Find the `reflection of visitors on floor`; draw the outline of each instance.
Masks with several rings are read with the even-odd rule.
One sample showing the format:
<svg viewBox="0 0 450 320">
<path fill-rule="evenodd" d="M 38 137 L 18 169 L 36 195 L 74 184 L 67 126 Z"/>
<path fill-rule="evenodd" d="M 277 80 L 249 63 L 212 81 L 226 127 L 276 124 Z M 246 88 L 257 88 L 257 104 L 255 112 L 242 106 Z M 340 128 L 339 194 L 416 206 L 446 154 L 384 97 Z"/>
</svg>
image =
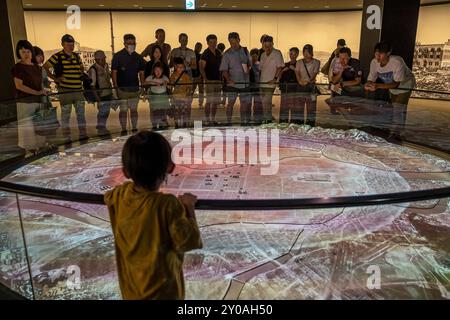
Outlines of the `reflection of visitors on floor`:
<svg viewBox="0 0 450 320">
<path fill-rule="evenodd" d="M 190 120 L 191 110 L 191 95 L 192 85 L 191 79 L 185 69 L 185 61 L 180 57 L 178 57 L 173 60 L 174 66 L 174 71 L 170 78 L 170 83 L 172 87 L 172 112 L 175 122 L 175 127 L 187 127 L 191 126 Z"/>
<path fill-rule="evenodd" d="M 308 44 L 303 47 L 303 59 L 296 62 L 296 76 L 299 84 L 298 88 L 299 94 L 298 93 L 299 114 L 294 117 L 303 125 L 303 119 L 305 119 L 304 123 L 311 126 L 315 126 L 316 116 L 317 94 L 317 89 L 315 84 L 317 75 L 320 69 L 320 61 L 314 58 L 313 46 Z M 304 114 L 306 108 L 306 119 Z"/>
<path fill-rule="evenodd" d="M 231 47 L 224 53 L 220 67 L 226 82 L 226 89 L 228 101 L 226 109 L 227 124 L 231 126 L 234 105 L 239 95 L 240 105 L 240 120 L 241 124 L 245 125 L 249 123 L 251 119 L 251 107 L 250 103 L 251 99 L 250 86 L 249 71 L 251 66 L 251 62 L 248 50 L 240 45 L 240 38 L 238 33 L 233 32 L 228 35 L 228 39 Z"/>
<path fill-rule="evenodd" d="M 260 91 L 263 110 L 263 122 L 272 122 L 273 118 L 272 111 L 273 94 L 284 67 L 284 63 L 282 54 L 279 50 L 274 48 L 273 37 L 267 35 L 263 40 L 264 51 L 261 55 L 260 62 Z"/>
<path fill-rule="evenodd" d="M 291 116 L 291 122 L 295 123 L 299 120 L 293 117 L 300 114 L 297 94 L 298 90 L 298 86 L 295 69 L 297 61 L 299 54 L 299 49 L 296 47 L 294 47 L 289 50 L 290 61 L 285 64 L 281 75 L 279 87 L 280 87 L 281 98 L 280 107 L 280 115 L 279 120 L 281 124 L 282 122 L 289 123 L 289 112 Z"/>
<path fill-rule="evenodd" d="M 332 96 L 339 95 L 362 97 L 364 93 L 363 87 L 361 83 L 363 75 L 359 60 L 352 58 L 352 53 L 350 48 L 344 47 L 339 50 L 339 56 L 332 61 L 333 68 L 330 72 L 331 76 L 330 80 L 331 84 Z"/>
<path fill-rule="evenodd" d="M 98 111 L 97 118 L 97 124 L 96 128 L 99 134 L 103 135 L 109 133 L 106 127 L 107 120 L 110 114 L 110 110 L 113 103 L 113 96 L 111 78 L 111 74 L 108 66 L 106 62 L 106 56 L 104 52 L 98 49 L 94 54 L 95 63 L 89 68 L 88 72 L 91 82 L 92 92 L 94 93 Z"/>
<path fill-rule="evenodd" d="M 122 153 L 123 173 L 133 182 L 127 182 L 106 193 L 104 198 L 109 211 L 112 230 L 114 236 L 117 267 L 120 288 L 123 299 L 185 299 L 185 287 L 182 267 L 185 253 L 194 249 L 199 249 L 203 246 L 199 228 L 196 220 L 195 207 L 197 197 L 191 194 L 183 194 L 177 198 L 173 195 L 159 192 L 161 185 L 174 170 L 174 165 L 171 159 L 171 147 L 169 143 L 164 137 L 157 133 L 149 131 L 143 131 L 129 138 L 125 144 Z"/>
<path fill-rule="evenodd" d="M 404 130 L 406 119 L 407 106 L 411 95 L 411 89 L 415 89 L 416 83 L 415 78 L 412 72 L 407 66 L 404 61 L 400 56 L 391 55 L 392 47 L 390 43 L 384 42 L 380 42 L 375 47 L 375 58 L 371 61 L 370 70 L 365 88 L 369 93 L 369 97 L 381 100 L 392 102 L 392 123 L 393 131 L 397 134 Z"/>
<path fill-rule="evenodd" d="M 259 59 L 260 57 L 259 53 L 259 49 L 255 48 L 250 51 L 251 61 L 252 62 L 250 70 L 250 83 L 251 89 L 250 87 L 251 94 L 250 101 L 253 111 L 253 119 L 256 124 L 262 123 L 263 119 L 263 109 L 261 99 L 259 81 L 260 83 L 260 63 Z"/>
<path fill-rule="evenodd" d="M 63 49 L 51 56 L 44 66 L 49 77 L 54 80 L 57 84 L 61 109 L 61 119 L 63 135 L 71 139 L 71 131 L 70 122 L 72 107 L 75 109 L 79 132 L 79 138 L 83 139 L 87 138 L 85 113 L 85 106 L 82 81 L 82 77 L 84 73 L 84 66 L 78 54 L 74 52 L 75 46 L 75 39 L 70 35 L 67 34 L 62 37 L 61 41 Z"/>
<path fill-rule="evenodd" d="M 143 84 L 145 80 L 144 78 L 145 62 L 141 56 L 135 52 L 136 46 L 136 39 L 134 35 L 130 34 L 126 34 L 124 37 L 124 48 L 118 52 L 114 54 L 112 61 L 112 74 L 113 86 L 117 89 L 117 93 L 120 105 L 119 120 L 123 132 L 127 130 L 128 111 L 130 112 L 131 128 L 133 131 L 137 131 L 138 115 L 138 111 L 137 111 L 141 89 L 139 87 L 140 83 Z"/>
<path fill-rule="evenodd" d="M 146 78 L 144 85 L 150 85 L 150 88 L 148 92 L 149 98 L 149 102 L 152 126 L 154 130 L 159 129 L 166 129 L 168 125 L 167 124 L 167 113 L 169 109 L 169 98 L 167 90 L 167 86 L 169 79 L 164 73 L 164 66 L 162 62 L 158 62 L 154 64 L 152 74 Z"/>
<path fill-rule="evenodd" d="M 203 80 L 205 84 L 206 93 L 205 116 L 205 120 L 209 126 L 209 124 L 213 125 L 217 124 L 216 119 L 216 114 L 221 98 L 222 85 L 220 67 L 222 59 L 222 55 L 221 51 L 217 49 L 217 36 L 212 34 L 207 36 L 206 40 L 208 46 L 201 56 L 199 65 Z"/>
</svg>

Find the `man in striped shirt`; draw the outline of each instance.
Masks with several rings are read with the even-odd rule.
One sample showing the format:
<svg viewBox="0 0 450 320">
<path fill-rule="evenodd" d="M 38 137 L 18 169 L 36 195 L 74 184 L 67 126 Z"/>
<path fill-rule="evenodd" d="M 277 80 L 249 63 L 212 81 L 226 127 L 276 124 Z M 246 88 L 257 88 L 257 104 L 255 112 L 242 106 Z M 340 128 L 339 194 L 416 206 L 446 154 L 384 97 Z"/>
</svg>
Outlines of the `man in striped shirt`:
<svg viewBox="0 0 450 320">
<path fill-rule="evenodd" d="M 86 130 L 85 107 L 83 92 L 82 76 L 84 72 L 84 68 L 81 60 L 78 54 L 74 52 L 75 46 L 75 39 L 70 35 L 67 34 L 62 37 L 61 42 L 63 49 L 50 57 L 44 65 L 49 77 L 55 81 L 57 85 L 61 108 L 61 119 L 63 135 L 70 137 L 70 118 L 73 106 L 75 109 L 78 125 L 80 139 L 87 138 Z"/>
</svg>

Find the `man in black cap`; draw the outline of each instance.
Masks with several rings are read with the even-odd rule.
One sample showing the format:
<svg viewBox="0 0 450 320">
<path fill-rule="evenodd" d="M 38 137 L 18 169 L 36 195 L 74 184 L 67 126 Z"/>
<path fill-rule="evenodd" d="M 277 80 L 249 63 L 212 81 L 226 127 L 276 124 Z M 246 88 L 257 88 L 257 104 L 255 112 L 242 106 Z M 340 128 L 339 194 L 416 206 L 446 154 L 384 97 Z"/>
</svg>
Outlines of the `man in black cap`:
<svg viewBox="0 0 450 320">
<path fill-rule="evenodd" d="M 333 52 L 325 65 L 322 67 L 321 72 L 327 76 L 329 76 L 330 70 L 334 69 L 333 68 L 333 63 L 335 58 L 338 58 L 340 49 L 346 47 L 346 43 L 345 39 L 339 39 L 337 42 L 337 47 Z"/>
<path fill-rule="evenodd" d="M 70 118 L 73 105 L 75 109 L 78 125 L 80 139 L 87 138 L 86 130 L 85 107 L 83 92 L 82 76 L 84 72 L 84 68 L 81 60 L 78 54 L 74 52 L 75 48 L 75 40 L 71 35 L 65 34 L 61 40 L 62 50 L 51 56 L 44 65 L 44 67 L 49 77 L 55 81 L 57 85 L 59 95 L 61 110 L 61 119 L 63 134 L 70 138 L 71 129 L 70 128 Z"/>
</svg>

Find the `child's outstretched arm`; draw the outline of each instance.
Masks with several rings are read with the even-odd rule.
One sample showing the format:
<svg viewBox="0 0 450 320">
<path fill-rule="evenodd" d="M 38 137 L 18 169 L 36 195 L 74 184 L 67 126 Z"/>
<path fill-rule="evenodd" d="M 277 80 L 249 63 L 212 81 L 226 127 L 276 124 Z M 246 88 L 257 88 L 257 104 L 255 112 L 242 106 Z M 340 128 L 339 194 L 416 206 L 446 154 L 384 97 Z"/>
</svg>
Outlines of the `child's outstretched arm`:
<svg viewBox="0 0 450 320">
<path fill-rule="evenodd" d="M 169 229 L 175 250 L 182 253 L 195 249 L 199 249 L 203 247 L 200 231 L 195 216 L 195 204 L 197 200 L 197 197 L 191 194 L 185 194 L 176 199 L 175 197 L 171 210 L 171 216 L 169 222 Z"/>
</svg>

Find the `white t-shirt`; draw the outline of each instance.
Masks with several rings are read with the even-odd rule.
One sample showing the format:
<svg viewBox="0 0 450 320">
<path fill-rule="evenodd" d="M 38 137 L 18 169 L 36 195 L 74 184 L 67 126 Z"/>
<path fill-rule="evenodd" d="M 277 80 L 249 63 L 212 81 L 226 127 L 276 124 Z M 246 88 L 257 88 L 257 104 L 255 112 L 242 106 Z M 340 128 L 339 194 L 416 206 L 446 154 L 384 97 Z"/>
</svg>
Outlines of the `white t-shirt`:
<svg viewBox="0 0 450 320">
<path fill-rule="evenodd" d="M 167 88 L 165 84 L 164 86 L 164 82 L 169 82 L 169 79 L 164 75 L 160 78 L 155 78 L 151 75 L 144 80 L 146 81 L 151 81 L 162 85 L 159 86 L 155 85 L 151 85 L 150 89 L 152 93 L 157 94 L 162 94 L 167 93 Z"/>
<path fill-rule="evenodd" d="M 382 67 L 374 58 L 372 61 L 370 67 L 370 72 L 368 77 L 368 81 L 376 82 L 379 78 L 383 83 L 387 84 L 395 82 L 400 82 L 399 88 L 413 89 L 416 85 L 415 77 L 412 72 L 405 63 L 403 59 L 399 56 L 391 55 L 389 61 L 386 65 Z M 407 91 L 395 89 L 391 89 L 391 94 L 399 94 L 407 92 Z"/>
<path fill-rule="evenodd" d="M 273 49 L 270 55 L 268 57 L 265 51 L 262 53 L 260 61 L 260 82 L 268 82 L 275 79 L 277 68 L 284 68 L 284 63 L 281 51 L 277 50 L 278 49 Z M 260 87 L 271 88 L 275 88 L 277 85 L 265 84 L 261 84 Z"/>
<path fill-rule="evenodd" d="M 303 62 L 303 59 L 298 60 L 296 64 L 296 72 L 300 72 L 301 78 L 302 80 L 309 81 L 314 81 L 316 77 L 320 70 L 320 61 L 317 59 L 313 58 L 309 63 Z M 307 69 L 306 71 L 305 66 L 305 64 Z"/>
</svg>

